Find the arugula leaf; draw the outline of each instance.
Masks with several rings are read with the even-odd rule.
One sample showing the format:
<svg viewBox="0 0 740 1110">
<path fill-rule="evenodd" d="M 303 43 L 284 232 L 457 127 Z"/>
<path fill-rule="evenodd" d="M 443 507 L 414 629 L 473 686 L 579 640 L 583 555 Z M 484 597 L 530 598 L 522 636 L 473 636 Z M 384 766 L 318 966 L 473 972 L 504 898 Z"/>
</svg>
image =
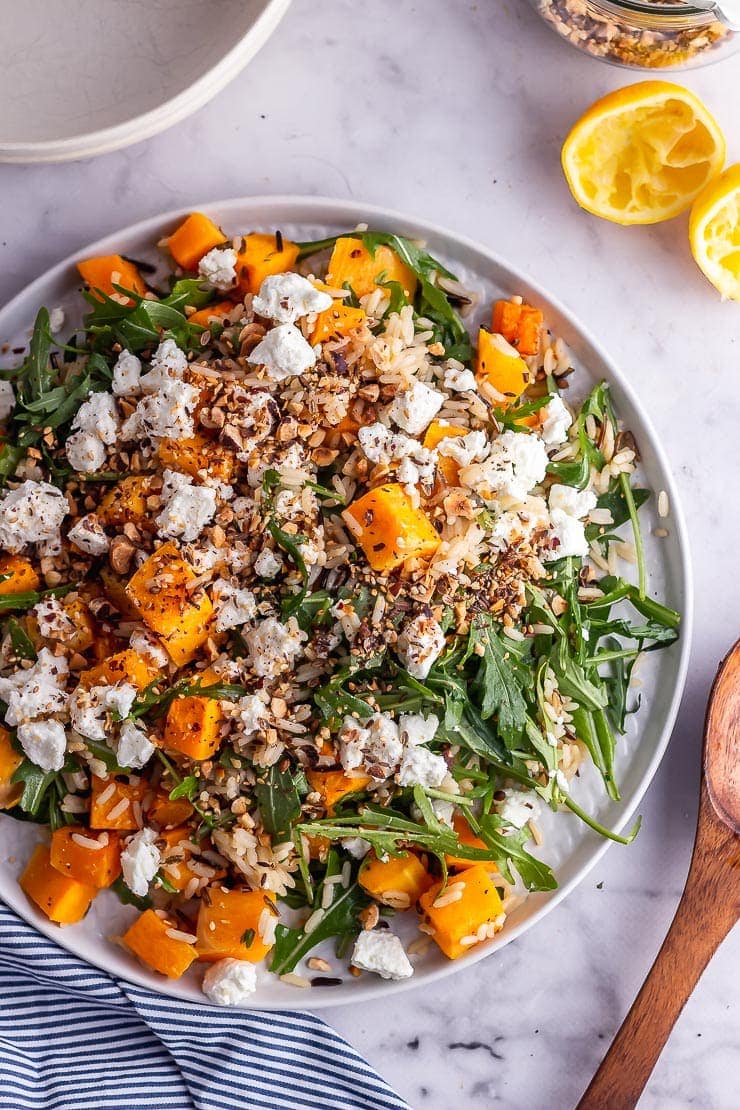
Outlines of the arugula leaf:
<svg viewBox="0 0 740 1110">
<path fill-rule="evenodd" d="M 35 661 L 37 657 L 37 653 L 34 645 L 32 641 L 25 631 L 16 620 L 11 618 L 7 623 L 6 627 L 15 657 L 19 659 L 23 659 Z"/>
<path fill-rule="evenodd" d="M 189 801 L 193 801 L 198 791 L 199 781 L 195 775 L 188 775 L 169 792 L 169 800 L 173 801 L 184 797 Z"/>
<path fill-rule="evenodd" d="M 0 613 L 5 613 L 17 611 L 23 612 L 42 601 L 47 597 L 63 597 L 78 586 L 76 582 L 69 582 L 64 586 L 55 586 L 49 590 L 29 590 L 21 594 L 3 594 L 0 598 Z"/>
<path fill-rule="evenodd" d="M 142 912 L 153 907 L 152 897 L 135 895 L 126 885 L 122 877 L 119 876 L 109 887 L 118 897 L 122 904 L 134 906 Z"/>
<path fill-rule="evenodd" d="M 158 677 L 144 688 L 130 710 L 128 717 L 137 719 L 151 712 L 156 718 L 162 715 L 176 698 L 194 696 L 222 700 L 236 700 L 248 694 L 246 688 L 238 684 L 218 683 L 203 685 L 199 679 L 194 682 L 184 679 L 163 691 L 158 693 L 161 681 Z"/>
<path fill-rule="evenodd" d="M 253 790 L 259 806 L 263 825 L 275 844 L 291 840 L 293 823 L 300 817 L 301 805 L 296 782 L 290 768 L 281 771 L 277 765 L 273 765 L 268 770 L 264 780 L 258 780 Z"/>
<path fill-rule="evenodd" d="M 529 891 L 556 889 L 558 885 L 550 867 L 526 851 L 522 845 L 532 836 L 525 828 L 505 835 L 501 831 L 501 818 L 495 815 L 488 815 L 477 819 L 481 838 L 497 854 L 495 858 L 500 871 L 506 878 L 511 866 L 516 870 Z"/>
<path fill-rule="evenodd" d="M 284 616 L 294 615 L 302 631 L 308 631 L 312 628 L 331 623 L 331 609 L 335 599 L 327 590 L 318 590 L 305 595 L 297 607 L 292 604 L 292 597 L 283 600 L 292 605 L 291 613 L 287 613 L 284 606 L 282 612 Z"/>
<path fill-rule="evenodd" d="M 529 650 L 529 644 L 522 645 L 498 633 L 490 619 L 478 615 L 473 622 L 470 631 L 475 643 L 483 648 L 482 654 L 478 671 L 473 683 L 473 689 L 480 699 L 480 714 L 483 720 L 496 716 L 498 731 L 508 745 L 513 744 L 521 735 L 527 721 L 527 705 L 522 691 L 525 686 L 532 687 L 532 673 L 523 664 Z"/>
<path fill-rule="evenodd" d="M 11 784 L 23 783 L 23 790 L 17 805 L 31 817 L 37 817 L 40 813 L 50 787 L 59 773 L 54 771 L 45 772 L 26 757 L 12 775 Z"/>
<path fill-rule="evenodd" d="M 607 509 L 611 514 L 613 523 L 607 527 L 611 528 L 619 528 L 630 519 L 629 511 L 622 487 L 619 482 L 613 481 L 609 491 L 599 496 L 596 506 L 601 509 Z M 635 506 L 638 510 L 650 497 L 650 491 L 642 488 L 633 488 L 632 493 Z M 600 538 L 604 525 L 590 524 L 586 528 L 586 537 L 589 541 Z"/>
<path fill-rule="evenodd" d="M 87 291 L 82 294 L 93 309 L 85 318 L 85 327 L 95 348 L 110 351 L 116 342 L 135 353 L 159 344 L 163 338 L 172 338 L 182 349 L 199 348 L 199 337 L 205 328 L 196 324 L 190 324 L 184 312 L 185 305 L 195 303 L 200 299 L 192 286 L 177 283 L 171 295 L 161 300 L 143 298 L 134 292 L 115 286 L 117 291 L 126 295 L 131 303 L 121 303 L 99 290 L 94 293 Z"/>
</svg>

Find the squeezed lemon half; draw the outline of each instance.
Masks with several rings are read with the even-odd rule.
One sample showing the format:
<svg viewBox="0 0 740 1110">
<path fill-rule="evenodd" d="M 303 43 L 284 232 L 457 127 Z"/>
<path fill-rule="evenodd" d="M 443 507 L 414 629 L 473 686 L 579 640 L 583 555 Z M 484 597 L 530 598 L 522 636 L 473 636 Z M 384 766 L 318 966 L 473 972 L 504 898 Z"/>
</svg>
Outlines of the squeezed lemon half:
<svg viewBox="0 0 740 1110">
<path fill-rule="evenodd" d="M 689 225 L 689 238 L 693 257 L 707 278 L 721 294 L 723 298 L 740 301 L 740 164 L 734 164 L 705 187 L 693 203 Z"/>
</svg>

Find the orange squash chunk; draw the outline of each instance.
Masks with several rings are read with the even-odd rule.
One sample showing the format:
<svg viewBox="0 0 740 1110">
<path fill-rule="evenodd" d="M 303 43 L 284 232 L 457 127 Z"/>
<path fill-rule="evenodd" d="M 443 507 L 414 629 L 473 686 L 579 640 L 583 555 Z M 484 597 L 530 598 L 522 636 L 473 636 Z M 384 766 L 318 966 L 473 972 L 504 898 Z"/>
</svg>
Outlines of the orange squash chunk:
<svg viewBox="0 0 740 1110">
<path fill-rule="evenodd" d="M 272 942 L 265 943 L 260 934 L 260 922 L 265 911 L 272 916 L 277 916 L 277 910 L 273 902 L 262 891 L 228 890 L 217 886 L 208 888 L 211 902 L 201 901 L 197 924 L 197 946 L 199 958 L 208 961 L 215 961 L 225 958 L 244 959 L 255 963 L 261 961 L 272 947 Z M 248 944 L 244 940 L 246 933 Z"/>
<path fill-rule="evenodd" d="M 242 249 L 237 253 L 238 294 L 242 297 L 247 293 L 257 293 L 265 277 L 291 270 L 297 259 L 300 247 L 285 239 L 281 240 L 282 250 L 275 234 L 253 233 L 245 237 Z"/>
<path fill-rule="evenodd" d="M 172 979 L 180 978 L 198 956 L 194 945 L 167 934 L 173 930 L 181 931 L 175 922 L 160 917 L 154 910 L 148 909 L 138 917 L 122 937 L 124 945 L 145 964 L 154 970 Z"/>
<path fill-rule="evenodd" d="M 121 525 L 127 523 L 140 523 L 148 517 L 147 502 L 151 484 L 151 477 L 146 475 L 129 475 L 120 480 L 105 493 L 97 510 L 97 515 L 104 524 L 113 525 Z"/>
<path fill-rule="evenodd" d="M 429 889 L 434 880 L 418 856 L 410 852 L 398 857 L 391 856 L 386 860 L 378 859 L 373 851 L 365 859 L 360 870 L 358 878 L 359 883 L 376 901 L 401 909 L 416 903 L 424 892 Z M 408 899 L 406 906 L 402 905 L 403 898 L 398 895 L 404 896 Z"/>
<path fill-rule="evenodd" d="M 40 584 L 40 578 L 29 560 L 19 555 L 4 554 L 0 558 L 0 576 L 11 576 L 0 582 L 0 596 L 14 595 L 37 590 Z"/>
<path fill-rule="evenodd" d="M 425 920 L 434 930 L 433 938 L 444 954 L 451 959 L 458 959 L 478 943 L 477 932 L 483 925 L 497 931 L 504 924 L 499 919 L 503 913 L 502 903 L 489 871 L 488 865 L 478 863 L 461 874 L 451 877 L 444 893 L 459 891 L 461 896 L 440 906 L 434 906 L 435 899 L 441 894 L 443 884 L 439 881 L 420 897 L 420 902 Z"/>
<path fill-rule="evenodd" d="M 407 299 L 412 300 L 416 290 L 416 277 L 412 270 L 403 263 L 395 251 L 385 245 L 379 245 L 373 256 L 358 238 L 342 237 L 336 240 L 329 263 L 326 278 L 327 285 L 341 289 L 348 283 L 358 298 L 374 292 L 380 279 L 385 282 L 394 281 L 400 284 Z"/>
<path fill-rule="evenodd" d="M 214 320 L 221 320 L 233 310 L 234 306 L 233 302 L 227 300 L 216 302 L 192 313 L 188 318 L 188 322 L 194 324 L 199 325 L 205 328 L 209 328 Z"/>
<path fill-rule="evenodd" d="M 321 801 L 328 813 L 332 813 L 337 802 L 348 795 L 361 791 L 371 782 L 371 777 L 364 775 L 350 777 L 342 770 L 324 771 L 311 770 L 306 773 L 306 777 L 312 791 L 317 792 L 321 795 Z"/>
<path fill-rule="evenodd" d="M 23 755 L 17 751 L 12 744 L 10 732 L 0 725 L 0 810 L 12 808 L 19 800 L 23 791 L 23 784 L 11 782 L 14 773 L 23 761 Z"/>
<path fill-rule="evenodd" d="M 135 803 L 141 803 L 148 785 L 143 779 L 134 784 L 111 777 L 105 780 L 93 775 L 91 787 L 91 802 L 89 822 L 90 829 L 103 830 L 134 831 L 140 827 L 135 814 L 138 808 Z"/>
<path fill-rule="evenodd" d="M 160 465 L 164 468 L 170 468 L 197 478 L 205 473 L 209 476 L 230 484 L 236 467 L 236 458 L 234 452 L 203 434 L 198 434 L 192 438 L 180 440 L 165 439 L 160 442 L 157 452 Z"/>
<path fill-rule="evenodd" d="M 540 342 L 540 330 L 543 323 L 543 313 L 529 304 L 500 300 L 493 305 L 492 322 L 492 330 L 501 334 L 522 355 L 534 355 L 538 353 Z"/>
<path fill-rule="evenodd" d="M 96 299 L 101 300 L 97 293 L 99 291 L 111 297 L 124 299 L 124 303 L 132 303 L 131 299 L 120 293 L 114 288 L 115 284 L 142 297 L 146 292 L 146 285 L 137 268 L 134 264 L 116 254 L 91 258 L 78 263 L 76 268 Z"/>
<path fill-rule="evenodd" d="M 431 557 L 440 545 L 440 537 L 422 509 L 415 507 L 401 484 L 393 483 L 370 490 L 346 509 L 342 516 L 363 550 L 372 568 L 377 571 L 391 571 L 412 558 Z"/>
<path fill-rule="evenodd" d="M 212 604 L 205 591 L 189 593 L 187 586 L 196 576 L 195 571 L 180 555 L 175 544 L 171 542 L 164 545 L 151 555 L 130 580 L 125 593 L 150 629 L 159 635 L 171 659 L 180 667 L 192 660 L 209 635 L 209 626 L 213 612 Z"/>
<path fill-rule="evenodd" d="M 167 793 L 161 791 L 155 797 L 147 812 L 147 822 L 153 822 L 161 828 L 167 830 L 187 822 L 194 811 L 193 806 L 184 798 L 170 799 Z"/>
<path fill-rule="evenodd" d="M 466 435 L 469 429 L 459 426 L 448 424 L 435 420 L 428 427 L 423 440 L 423 448 L 434 449 L 444 438 L 451 437 L 457 438 Z M 455 486 L 458 484 L 459 467 L 453 458 L 440 455 L 437 462 L 438 469 L 447 485 Z"/>
<path fill-rule="evenodd" d="M 59 924 L 72 924 L 82 920 L 98 891 L 96 887 L 62 874 L 51 865 L 48 845 L 39 844 L 35 849 L 26 867 L 19 880 L 19 884 L 26 894 L 48 919 Z"/>
<path fill-rule="evenodd" d="M 80 673 L 79 684 L 87 688 L 97 685 L 114 685 L 120 682 L 127 682 L 142 690 L 157 677 L 158 672 L 152 663 L 132 649 L 127 648 L 110 656 L 100 663 Z"/>
<path fill-rule="evenodd" d="M 501 396 L 500 405 L 505 408 L 509 407 L 517 401 L 529 383 L 530 377 L 527 365 L 514 348 L 500 335 L 480 329 L 479 334 L 476 367 L 476 373 L 478 377 L 486 380 Z"/>
<path fill-rule="evenodd" d="M 167 713 L 163 742 L 163 748 L 177 751 L 193 759 L 202 760 L 210 758 L 220 747 L 222 740 L 220 729 L 224 719 L 223 711 L 218 700 L 213 698 L 193 696 L 174 698 Z M 206 671 L 196 676 L 204 687 L 220 680 L 214 672 Z"/>
<path fill-rule="evenodd" d="M 343 304 L 338 299 L 333 305 L 317 314 L 316 320 L 310 342 L 314 345 L 332 339 L 347 335 L 364 324 L 366 317 L 364 309 Z"/>
<path fill-rule="evenodd" d="M 169 250 L 176 263 L 186 271 L 195 271 L 201 258 L 212 249 L 221 245 L 226 241 L 226 237 L 221 229 L 203 213 L 195 212 L 190 214 L 167 240 Z"/>
<path fill-rule="evenodd" d="M 110 886 L 121 873 L 120 855 L 121 851 L 121 841 L 116 833 L 104 831 L 97 835 L 83 826 L 65 826 L 55 830 L 52 835 L 50 851 L 50 865 L 62 874 L 99 889 Z M 79 842 L 79 838 L 96 842 L 102 846 L 97 848 Z"/>
<path fill-rule="evenodd" d="M 457 811 L 453 818 L 453 827 L 461 844 L 468 847 L 490 851 L 487 845 L 473 833 L 465 817 Z M 445 857 L 448 868 L 469 869 L 481 861 L 472 860 L 446 853 Z M 496 870 L 494 861 L 486 862 L 485 867 L 492 871 Z"/>
</svg>

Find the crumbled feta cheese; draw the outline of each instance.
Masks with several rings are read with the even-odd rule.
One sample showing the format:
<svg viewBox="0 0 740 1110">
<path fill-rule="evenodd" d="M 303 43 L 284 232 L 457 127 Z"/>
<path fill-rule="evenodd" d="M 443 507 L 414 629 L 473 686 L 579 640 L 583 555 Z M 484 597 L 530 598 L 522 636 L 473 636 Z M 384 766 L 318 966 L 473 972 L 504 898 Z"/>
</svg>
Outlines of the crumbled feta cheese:
<svg viewBox="0 0 740 1110">
<path fill-rule="evenodd" d="M 123 681 L 107 687 L 93 687 L 92 692 L 97 694 L 104 702 L 107 709 L 116 713 L 122 720 L 128 716 L 137 697 L 137 688 L 130 683 Z"/>
<path fill-rule="evenodd" d="M 112 391 L 115 396 L 134 396 L 140 392 L 140 385 L 142 364 L 140 359 L 134 354 L 124 349 L 119 355 L 113 368 Z"/>
<path fill-rule="evenodd" d="M 397 477 L 402 484 L 414 486 L 420 481 L 430 485 L 434 480 L 438 452 L 424 448 L 419 441 L 401 433 L 395 433 L 379 422 L 358 429 L 358 439 L 363 452 L 371 462 L 387 466 L 394 462 L 399 463 Z"/>
<path fill-rule="evenodd" d="M 29 760 L 45 772 L 60 771 L 64 764 L 66 748 L 66 734 L 62 724 L 53 720 L 38 720 L 19 725 L 17 731 L 18 742 Z"/>
<path fill-rule="evenodd" d="M 51 333 L 55 335 L 59 333 L 63 327 L 65 322 L 66 316 L 64 309 L 60 306 L 56 306 L 50 311 L 49 318 L 49 326 Z"/>
<path fill-rule="evenodd" d="M 459 392 L 475 390 L 477 388 L 475 376 L 472 370 L 459 367 L 453 365 L 445 368 L 443 382 L 445 388 L 453 392 Z"/>
<path fill-rule="evenodd" d="M 266 579 L 273 579 L 281 570 L 283 565 L 282 560 L 278 558 L 272 550 L 268 548 L 264 548 L 260 553 L 254 563 L 254 570 L 257 575 Z"/>
<path fill-rule="evenodd" d="M 589 546 L 583 522 L 559 509 L 553 509 L 550 513 L 551 528 L 550 535 L 551 549 L 543 553 L 544 561 L 552 561 L 567 557 L 584 557 L 588 554 Z"/>
<path fill-rule="evenodd" d="M 453 459 L 460 466 L 468 466 L 476 462 L 483 461 L 489 453 L 490 445 L 485 433 L 479 430 L 474 430 L 462 436 L 447 436 L 441 439 L 437 448 L 439 455 Z"/>
<path fill-rule="evenodd" d="M 249 739 L 257 733 L 263 731 L 267 720 L 267 712 L 265 703 L 258 694 L 251 694 L 241 697 L 235 704 L 236 716 L 241 725 L 242 739 Z"/>
<path fill-rule="evenodd" d="M 338 737 L 340 744 L 340 761 L 346 772 L 361 768 L 378 780 L 386 778 L 398 764 L 403 753 L 403 745 L 400 739 L 398 726 L 388 713 L 376 713 L 362 726 L 354 717 L 346 716 L 340 729 Z"/>
<path fill-rule="evenodd" d="M 161 342 L 151 359 L 151 369 L 164 371 L 175 377 L 181 376 L 187 367 L 187 356 L 178 346 L 174 339 L 168 338 Z"/>
<path fill-rule="evenodd" d="M 263 365 L 269 378 L 275 381 L 281 381 L 293 376 L 299 376 L 316 363 L 316 352 L 303 336 L 299 329 L 291 324 L 281 324 L 268 332 L 248 356 L 248 363 L 255 365 Z"/>
<path fill-rule="evenodd" d="M 23 722 L 54 713 L 62 709 L 68 699 L 64 689 L 69 668 L 66 658 L 54 656 L 48 648 L 41 648 L 36 661 L 30 668 L 19 670 L 8 676 L 0 677 L 0 700 L 6 702 L 8 707 L 5 718 L 7 724 L 15 726 Z"/>
<path fill-rule="evenodd" d="M 91 392 L 88 399 L 79 408 L 72 422 L 72 430 L 95 435 L 106 445 L 111 445 L 115 442 L 118 435 L 120 421 L 115 400 L 112 394 L 105 392 Z"/>
<path fill-rule="evenodd" d="M 361 837 L 347 837 L 340 841 L 341 846 L 353 858 L 358 860 L 364 858 L 370 850 L 371 846 L 370 842 Z"/>
<path fill-rule="evenodd" d="M 133 685 L 123 682 L 115 685 L 107 686 L 99 685 L 88 689 L 79 685 L 69 699 L 70 724 L 75 731 L 87 738 L 97 740 L 105 740 L 107 732 L 107 713 L 114 710 L 121 718 L 127 717 L 137 696 L 137 690 Z"/>
<path fill-rule="evenodd" d="M 496 806 L 498 813 L 507 826 L 513 829 L 522 829 L 528 821 L 537 815 L 538 809 L 537 799 L 533 792 L 527 792 L 515 790 L 505 790 L 506 798 Z"/>
<path fill-rule="evenodd" d="M 122 723 L 116 746 L 116 756 L 119 766 L 130 769 L 141 769 L 146 765 L 154 754 L 156 749 L 154 745 L 143 731 L 136 727 L 133 721 L 127 720 Z"/>
<path fill-rule="evenodd" d="M 555 484 L 550 487 L 548 495 L 550 510 L 559 510 L 577 519 L 585 518 L 597 506 L 597 496 L 590 490 L 579 491 L 573 487 L 560 484 Z"/>
<path fill-rule="evenodd" d="M 252 301 L 254 312 L 259 316 L 273 320 L 279 324 L 293 324 L 299 318 L 309 314 L 320 312 L 331 307 L 334 299 L 328 294 L 319 290 L 307 279 L 296 273 L 285 273 L 267 276 L 262 282 L 259 292 Z"/>
<path fill-rule="evenodd" d="M 247 633 L 245 639 L 248 648 L 250 665 L 257 676 L 273 679 L 291 668 L 303 649 L 302 645 L 307 638 L 306 633 L 302 632 L 295 618 L 291 616 L 286 624 L 273 617 L 268 617 Z"/>
<path fill-rule="evenodd" d="M 551 522 L 546 502 L 543 498 L 531 496 L 498 513 L 488 532 L 488 538 L 492 547 L 501 549 L 530 540 L 534 532 L 547 530 Z"/>
<path fill-rule="evenodd" d="M 453 822 L 455 811 L 455 807 L 454 803 L 446 801 L 442 799 L 432 799 L 431 803 L 434 814 L 441 823 L 453 828 Z"/>
<path fill-rule="evenodd" d="M 426 679 L 433 664 L 445 648 L 445 635 L 439 624 L 433 617 L 420 613 L 405 624 L 399 636 L 396 649 L 399 658 L 410 675 L 421 680 Z"/>
<path fill-rule="evenodd" d="M 493 500 L 503 494 L 522 500 L 532 488 L 544 479 L 549 459 L 543 441 L 536 435 L 509 431 L 502 433 L 492 444 L 490 454 L 483 462 L 460 468 L 460 482 L 479 493 L 485 500 Z"/>
<path fill-rule="evenodd" d="M 200 277 L 220 291 L 227 291 L 236 283 L 237 277 L 236 271 L 237 259 L 237 252 L 231 247 L 224 248 L 214 248 L 201 258 L 198 265 L 198 272 Z"/>
<path fill-rule="evenodd" d="M 42 637 L 52 639 L 62 639 L 74 634 L 74 626 L 62 604 L 58 599 L 50 597 L 44 599 L 35 605 L 32 610 L 38 624 L 39 631 Z"/>
<path fill-rule="evenodd" d="M 159 535 L 169 537 L 181 537 L 186 542 L 192 542 L 196 540 L 205 526 L 213 519 L 217 508 L 217 494 L 213 487 L 194 485 L 192 477 L 166 468 L 163 473 L 163 485 L 161 497 L 164 507 L 155 519 Z"/>
<path fill-rule="evenodd" d="M 83 473 L 92 473 L 102 468 L 106 457 L 105 446 L 99 437 L 93 433 L 79 431 L 68 437 L 65 446 L 67 460 L 74 470 Z"/>
<path fill-rule="evenodd" d="M 403 753 L 397 778 L 399 785 L 404 786 L 420 785 L 426 788 L 438 788 L 448 774 L 448 766 L 443 756 L 435 754 L 422 746 L 408 747 Z"/>
<path fill-rule="evenodd" d="M 256 601 L 252 592 L 247 589 L 239 588 L 222 578 L 214 582 L 212 590 L 215 612 L 215 619 L 214 626 L 216 631 L 220 632 L 241 626 L 254 619 L 257 613 Z"/>
<path fill-rule="evenodd" d="M 129 643 L 130 648 L 139 654 L 147 658 L 153 663 L 163 669 L 167 667 L 169 662 L 169 656 L 157 638 L 147 630 L 136 629 L 132 634 Z"/>
<path fill-rule="evenodd" d="M 377 974 L 380 978 L 398 981 L 413 976 L 413 968 L 407 956 L 400 939 L 388 930 L 373 929 L 361 932 L 356 941 L 351 958 L 352 966 Z"/>
<path fill-rule="evenodd" d="M 132 893 L 142 898 L 148 894 L 149 886 L 160 867 L 161 855 L 156 845 L 157 834 L 152 828 L 144 828 L 129 839 L 121 854 L 121 864 L 124 881 Z"/>
<path fill-rule="evenodd" d="M 401 714 L 398 721 L 400 738 L 405 748 L 429 743 L 435 737 L 439 724 L 439 719 L 434 713 L 426 717 L 420 714 Z"/>
<path fill-rule="evenodd" d="M 67 533 L 67 539 L 80 550 L 90 555 L 97 556 L 103 555 L 109 550 L 110 540 L 105 532 L 100 518 L 93 512 L 80 518 Z"/>
<path fill-rule="evenodd" d="M 442 406 L 445 400 L 444 394 L 423 382 L 414 382 L 409 389 L 397 394 L 389 408 L 389 416 L 398 426 L 411 435 L 417 435 L 424 431 Z"/>
<path fill-rule="evenodd" d="M 559 395 L 555 393 L 546 406 L 539 410 L 539 417 L 541 421 L 540 434 L 547 447 L 560 446 L 567 438 L 568 430 L 572 424 L 573 420 L 572 416 Z"/>
<path fill-rule="evenodd" d="M 29 543 L 48 543 L 54 545 L 60 543 L 60 527 L 68 509 L 66 498 L 58 488 L 46 482 L 39 482 L 29 479 L 13 490 L 9 490 L 0 501 L 0 544 L 8 553 L 18 553 Z"/>
<path fill-rule="evenodd" d="M 12 383 L 4 380 L 0 380 L 0 422 L 6 421 L 13 411 L 15 404 L 15 392 Z"/>
<path fill-rule="evenodd" d="M 157 390 L 146 396 L 138 403 L 137 407 L 121 427 L 121 439 L 125 441 L 149 436 L 154 439 L 169 438 L 177 440 L 192 438 L 194 434 L 193 412 L 200 396 L 200 390 L 192 384 L 174 378 L 162 382 Z"/>
<path fill-rule="evenodd" d="M 221 1006 L 238 1006 L 246 1004 L 250 997 L 256 990 L 257 985 L 255 964 L 247 960 L 226 958 L 211 964 L 203 979 L 203 990 L 210 1001 Z"/>
</svg>

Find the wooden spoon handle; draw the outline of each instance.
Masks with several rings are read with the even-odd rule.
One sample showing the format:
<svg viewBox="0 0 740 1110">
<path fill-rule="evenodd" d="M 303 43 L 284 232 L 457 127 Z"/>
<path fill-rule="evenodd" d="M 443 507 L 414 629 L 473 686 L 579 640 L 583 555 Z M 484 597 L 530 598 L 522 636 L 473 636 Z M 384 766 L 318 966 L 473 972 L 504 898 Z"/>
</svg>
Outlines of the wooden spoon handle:
<svg viewBox="0 0 740 1110">
<path fill-rule="evenodd" d="M 643 986 L 596 1074 L 578 1105 L 577 1110 L 631 1110 L 635 1107 L 674 1025 L 711 957 L 737 920 L 737 902 L 732 896 L 723 898 L 716 866 L 723 854 L 718 850 L 713 860 L 703 849 L 709 848 L 708 839 L 716 850 L 733 837 L 729 830 L 720 826 L 713 837 L 700 821 L 699 835 L 685 889 L 669 931 Z"/>
</svg>

